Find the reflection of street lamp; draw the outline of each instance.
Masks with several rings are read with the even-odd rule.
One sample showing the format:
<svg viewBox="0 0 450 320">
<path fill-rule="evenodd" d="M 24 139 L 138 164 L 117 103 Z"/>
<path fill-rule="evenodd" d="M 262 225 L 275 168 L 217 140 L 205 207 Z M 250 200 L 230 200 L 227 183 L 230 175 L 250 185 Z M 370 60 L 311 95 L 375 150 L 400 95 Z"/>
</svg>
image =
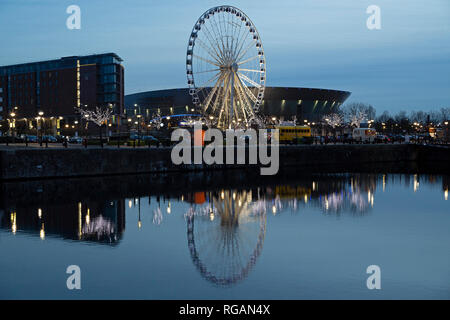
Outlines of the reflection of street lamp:
<svg viewBox="0 0 450 320">
<path fill-rule="evenodd" d="M 141 214 L 140 197 L 138 200 L 138 228 L 141 229 L 142 225 L 141 218 Z"/>
</svg>

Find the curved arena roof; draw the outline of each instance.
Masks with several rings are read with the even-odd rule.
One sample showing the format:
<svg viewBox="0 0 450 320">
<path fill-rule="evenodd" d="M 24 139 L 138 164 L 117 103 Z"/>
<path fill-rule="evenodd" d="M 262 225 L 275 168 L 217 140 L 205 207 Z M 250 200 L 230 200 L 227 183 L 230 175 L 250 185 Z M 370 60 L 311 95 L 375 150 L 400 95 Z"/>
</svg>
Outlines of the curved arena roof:
<svg viewBox="0 0 450 320">
<path fill-rule="evenodd" d="M 311 88 L 287 87 L 266 87 L 262 106 L 260 108 L 260 112 L 267 116 L 276 116 L 286 120 L 291 119 L 294 115 L 299 119 L 319 120 L 324 114 L 335 112 L 350 95 L 351 93 L 347 91 L 323 89 Z M 142 92 L 128 95 L 125 96 L 125 106 L 130 113 L 138 112 L 144 115 L 151 116 L 158 108 L 163 115 L 195 112 L 188 88 L 181 88 L 177 89 L 172 89 Z"/>
</svg>

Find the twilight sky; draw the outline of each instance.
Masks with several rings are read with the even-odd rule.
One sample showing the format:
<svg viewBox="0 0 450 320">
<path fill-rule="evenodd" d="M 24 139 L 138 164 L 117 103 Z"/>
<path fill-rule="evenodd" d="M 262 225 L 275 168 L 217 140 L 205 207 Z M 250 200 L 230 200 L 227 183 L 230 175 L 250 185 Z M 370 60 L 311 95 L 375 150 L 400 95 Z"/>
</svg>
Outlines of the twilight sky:
<svg viewBox="0 0 450 320">
<path fill-rule="evenodd" d="M 64 56 L 111 52 L 115 52 L 124 59 L 126 94 L 150 90 L 180 87 L 186 87 L 185 64 L 186 46 L 191 29 L 199 16 L 213 6 L 224 4 L 234 5 L 244 11 L 253 21 L 261 36 L 267 60 L 267 86 L 296 86 L 347 90 L 353 92 L 348 101 L 360 101 L 372 104 L 380 115 L 383 110 L 427 110 L 450 106 L 450 0 L 410 0 L 244 0 L 227 2 L 204 0 L 187 1 L 177 0 L 132 0 L 128 1 L 84 0 L 0 0 L 0 65 L 4 65 L 52 59 Z M 71 3 L 81 7 L 81 30 L 67 30 L 66 25 L 66 9 Z M 368 30 L 366 8 L 373 3 L 381 8 L 381 30 Z"/>
</svg>

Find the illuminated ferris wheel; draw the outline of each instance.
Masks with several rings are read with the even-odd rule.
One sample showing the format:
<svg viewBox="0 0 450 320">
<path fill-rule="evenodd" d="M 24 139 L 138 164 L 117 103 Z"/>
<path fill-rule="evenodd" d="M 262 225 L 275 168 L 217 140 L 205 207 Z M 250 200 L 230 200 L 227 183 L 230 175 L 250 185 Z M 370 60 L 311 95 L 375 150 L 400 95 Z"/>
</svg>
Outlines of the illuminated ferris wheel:
<svg viewBox="0 0 450 320">
<path fill-rule="evenodd" d="M 221 129 L 236 128 L 249 126 L 255 119 L 255 115 L 263 101 L 266 78 L 266 63 L 262 43 L 259 34 L 251 20 L 240 10 L 231 6 L 219 6 L 210 9 L 200 16 L 193 28 L 188 43 L 186 65 L 189 90 L 193 102 L 197 109 L 210 119 Z"/>
</svg>

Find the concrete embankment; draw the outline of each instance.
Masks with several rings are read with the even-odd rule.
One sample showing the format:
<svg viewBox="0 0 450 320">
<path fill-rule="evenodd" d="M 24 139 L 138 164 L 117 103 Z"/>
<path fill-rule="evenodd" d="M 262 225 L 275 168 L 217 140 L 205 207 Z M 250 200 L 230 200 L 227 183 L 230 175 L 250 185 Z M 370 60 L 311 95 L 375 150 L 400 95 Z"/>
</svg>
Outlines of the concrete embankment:
<svg viewBox="0 0 450 320">
<path fill-rule="evenodd" d="M 171 148 L 141 148 L 134 149 L 94 148 L 60 149 L 2 148 L 0 152 L 0 180 L 6 180 L 96 176 L 105 175 L 175 172 L 239 168 L 244 169 L 257 169 L 259 166 L 237 165 L 173 165 L 171 158 Z M 450 169 L 450 148 L 446 147 L 400 144 L 396 145 L 340 145 L 284 146 L 279 149 L 280 168 L 288 167 L 307 172 L 352 171 L 398 172 L 427 171 L 447 173 Z"/>
</svg>

